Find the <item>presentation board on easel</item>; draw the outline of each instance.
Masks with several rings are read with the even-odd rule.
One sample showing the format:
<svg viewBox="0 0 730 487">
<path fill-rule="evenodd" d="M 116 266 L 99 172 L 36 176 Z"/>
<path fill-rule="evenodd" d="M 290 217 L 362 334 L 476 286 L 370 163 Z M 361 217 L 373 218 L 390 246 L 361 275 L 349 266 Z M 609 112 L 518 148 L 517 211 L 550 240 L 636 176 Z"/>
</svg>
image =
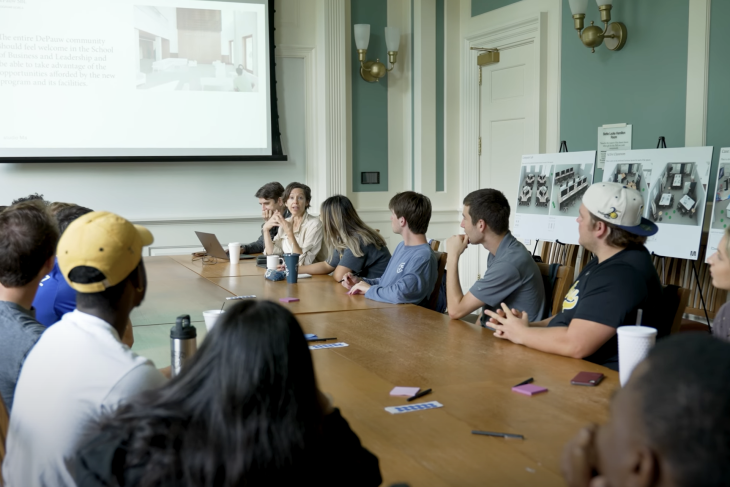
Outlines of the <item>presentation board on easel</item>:
<svg viewBox="0 0 730 487">
<path fill-rule="evenodd" d="M 603 182 L 620 182 L 640 191 L 644 199 L 644 217 L 657 224 L 659 230 L 657 234 L 648 238 L 646 246 L 650 251 L 661 256 L 697 260 L 702 232 L 708 183 L 710 179 L 710 170 L 713 151 L 713 147 L 689 147 L 607 152 Z"/>
<path fill-rule="evenodd" d="M 576 221 L 583 194 L 592 183 L 597 151 L 551 153 L 549 154 L 523 155 L 521 164 L 517 202 L 509 202 L 515 209 L 515 218 L 512 232 L 515 237 L 522 240 L 535 239 L 550 241 L 558 241 L 565 244 L 578 244 L 578 227 Z"/>
<path fill-rule="evenodd" d="M 715 188 L 715 195 L 713 199 L 713 206 L 709 233 L 708 238 L 706 258 L 708 258 L 717 251 L 718 245 L 730 223 L 728 216 L 730 201 L 730 148 L 722 148 L 720 153 L 717 177 Z"/>
</svg>

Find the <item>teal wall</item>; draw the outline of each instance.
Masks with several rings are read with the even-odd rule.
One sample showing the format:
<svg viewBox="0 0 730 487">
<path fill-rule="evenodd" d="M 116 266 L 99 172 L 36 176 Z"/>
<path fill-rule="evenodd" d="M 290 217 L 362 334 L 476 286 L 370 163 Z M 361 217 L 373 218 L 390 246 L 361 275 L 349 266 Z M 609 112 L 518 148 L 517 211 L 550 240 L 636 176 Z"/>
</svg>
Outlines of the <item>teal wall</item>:
<svg viewBox="0 0 730 487">
<path fill-rule="evenodd" d="M 521 0 L 472 0 L 471 5 L 471 16 L 473 17 L 511 4 L 516 3 Z"/>
<path fill-rule="evenodd" d="M 374 83 L 365 82 L 361 77 L 357 50 L 353 34 L 352 43 L 352 162 L 353 192 L 388 191 L 388 137 L 387 76 Z M 378 59 L 387 65 L 387 52 L 384 29 L 387 25 L 387 0 L 351 0 L 351 24 L 370 24 L 371 32 L 367 55 L 368 60 Z M 380 171 L 380 184 L 361 185 L 361 175 L 362 171 Z"/>
<path fill-rule="evenodd" d="M 713 161 L 711 172 L 713 176 L 717 170 L 720 148 L 730 146 L 730 92 L 729 88 L 730 78 L 730 56 L 727 51 L 730 44 L 730 32 L 727 28 L 727 24 L 730 19 L 730 0 L 712 1 L 711 12 L 708 91 L 706 144 L 714 146 Z M 711 201 L 715 186 L 716 180 L 711 179 L 708 191 L 708 200 Z"/>
<path fill-rule="evenodd" d="M 626 123 L 633 125 L 633 149 L 655 148 L 659 136 L 666 136 L 667 147 L 683 147 L 685 128 L 689 1 L 685 0 L 648 0 L 615 2 L 612 12 L 612 20 L 624 22 L 628 30 L 628 42 L 621 51 L 610 51 L 602 45 L 593 53 L 581 43 L 574 28 L 568 0 L 563 0 L 561 76 L 560 139 L 566 141 L 570 151 L 597 150 L 597 129 L 601 124 Z M 589 1 L 585 24 L 589 25 L 591 20 L 600 23 L 600 15 L 595 3 Z M 601 180 L 603 170 L 596 170 L 595 180 Z"/>
</svg>

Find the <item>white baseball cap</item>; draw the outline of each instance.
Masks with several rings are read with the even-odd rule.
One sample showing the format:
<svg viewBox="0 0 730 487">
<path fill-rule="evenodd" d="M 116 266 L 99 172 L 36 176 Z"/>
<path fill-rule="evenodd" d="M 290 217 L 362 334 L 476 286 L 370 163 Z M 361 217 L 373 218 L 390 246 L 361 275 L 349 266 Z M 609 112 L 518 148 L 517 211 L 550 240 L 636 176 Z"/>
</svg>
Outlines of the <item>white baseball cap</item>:
<svg viewBox="0 0 730 487">
<path fill-rule="evenodd" d="M 643 211 L 643 199 L 641 193 L 637 190 L 629 188 L 621 183 L 606 182 L 592 184 L 583 195 L 582 202 L 588 211 L 595 216 L 631 233 L 642 236 L 650 236 L 657 233 L 658 227 L 651 221 L 641 216 Z"/>
</svg>

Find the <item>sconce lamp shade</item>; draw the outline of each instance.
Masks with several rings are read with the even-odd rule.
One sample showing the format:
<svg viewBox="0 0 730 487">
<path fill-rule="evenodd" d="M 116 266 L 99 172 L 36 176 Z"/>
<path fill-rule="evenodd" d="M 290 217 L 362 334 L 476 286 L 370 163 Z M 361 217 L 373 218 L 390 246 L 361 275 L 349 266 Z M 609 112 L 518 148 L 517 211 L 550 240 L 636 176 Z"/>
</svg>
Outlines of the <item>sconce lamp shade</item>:
<svg viewBox="0 0 730 487">
<path fill-rule="evenodd" d="M 606 5 L 612 5 L 612 1 L 614 0 L 596 0 L 596 2 L 599 8 L 600 7 Z"/>
<path fill-rule="evenodd" d="M 398 51 L 400 42 L 400 32 L 398 28 L 394 27 L 385 27 L 385 32 L 387 51 L 389 52 L 394 51 Z"/>
<path fill-rule="evenodd" d="M 370 24 L 354 24 L 354 31 L 355 41 L 357 49 L 366 49 L 368 48 L 370 33 Z"/>
<path fill-rule="evenodd" d="M 571 11 L 573 15 L 585 14 L 587 9 L 587 0 L 569 0 Z M 603 1 L 605 2 L 607 0 L 597 0 L 598 2 Z"/>
</svg>

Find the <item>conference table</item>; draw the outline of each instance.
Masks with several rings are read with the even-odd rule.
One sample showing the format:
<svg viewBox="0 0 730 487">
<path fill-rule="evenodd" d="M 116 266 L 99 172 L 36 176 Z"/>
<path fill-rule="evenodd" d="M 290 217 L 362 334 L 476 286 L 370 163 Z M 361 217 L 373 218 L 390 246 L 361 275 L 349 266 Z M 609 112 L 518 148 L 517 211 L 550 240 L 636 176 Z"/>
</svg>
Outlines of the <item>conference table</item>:
<svg viewBox="0 0 730 487">
<path fill-rule="evenodd" d="M 206 335 L 202 317 L 203 310 L 221 308 L 227 296 L 250 294 L 277 301 L 283 297 L 298 297 L 301 301 L 282 304 L 295 314 L 305 332 L 347 343 L 348 347 L 311 350 L 319 389 L 330 395 L 366 448 L 379 457 L 384 487 L 401 481 L 411 486 L 555 486 L 564 485 L 558 464 L 564 444 L 586 423 L 607 421 L 610 396 L 618 386 L 618 374 L 606 368 L 580 360 L 543 353 L 496 338 L 488 329 L 416 306 L 382 303 L 351 295 L 330 276 L 314 276 L 294 284 L 267 281 L 254 261 L 205 265 L 186 256 L 144 258 L 149 283 L 146 300 L 132 315 L 135 337 L 134 351 L 153 359 L 158 367 L 169 366 L 169 331 L 177 315 L 189 313 L 197 329 L 199 345 Z M 434 392 L 412 403 L 388 393 L 396 386 L 431 388 Z M 597 387 L 572 386 L 569 380 L 582 371 L 603 372 L 607 378 Z M 390 415 L 384 408 L 438 400 L 442 408 Z M 531 397 L 512 392 L 511 387 L 529 378 L 549 391 Z M 524 435 L 524 440 L 472 435 L 474 429 Z M 316 466 L 326 476 L 326 465 Z"/>
</svg>

